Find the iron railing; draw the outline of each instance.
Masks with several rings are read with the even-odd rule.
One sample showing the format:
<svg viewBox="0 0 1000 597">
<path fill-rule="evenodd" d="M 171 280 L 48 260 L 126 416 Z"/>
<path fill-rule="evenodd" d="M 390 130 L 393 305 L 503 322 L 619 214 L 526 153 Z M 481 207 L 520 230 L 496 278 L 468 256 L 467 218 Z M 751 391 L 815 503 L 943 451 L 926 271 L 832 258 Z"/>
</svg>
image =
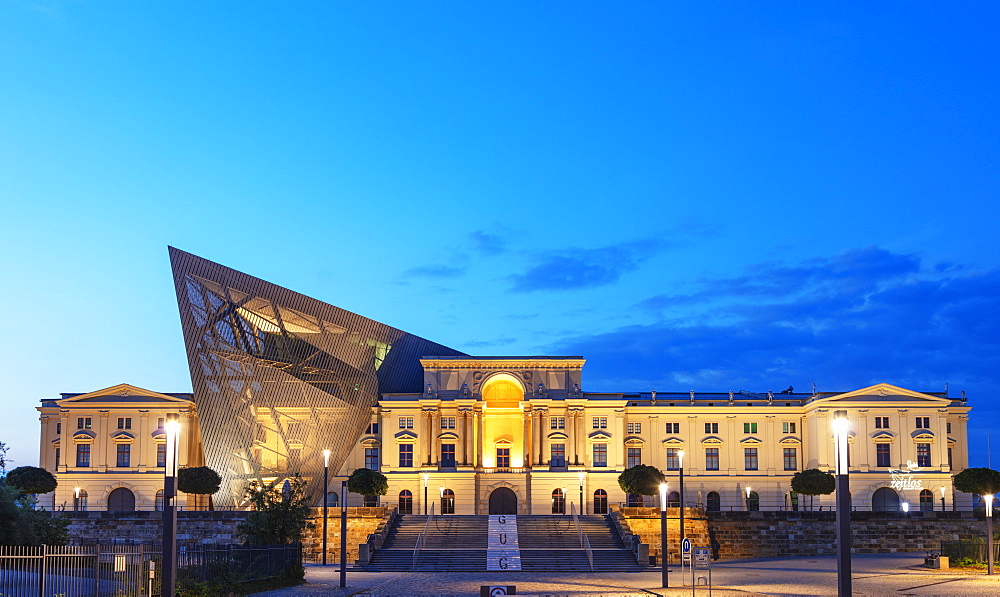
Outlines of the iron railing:
<svg viewBox="0 0 1000 597">
<path fill-rule="evenodd" d="M 987 563 L 987 544 L 984 542 L 980 543 L 962 542 L 941 542 L 941 555 L 949 558 L 954 564 L 954 560 L 969 559 L 975 562 L 983 563 Z M 993 546 L 994 548 L 994 561 L 1000 561 L 1000 542 L 995 542 Z"/>
</svg>

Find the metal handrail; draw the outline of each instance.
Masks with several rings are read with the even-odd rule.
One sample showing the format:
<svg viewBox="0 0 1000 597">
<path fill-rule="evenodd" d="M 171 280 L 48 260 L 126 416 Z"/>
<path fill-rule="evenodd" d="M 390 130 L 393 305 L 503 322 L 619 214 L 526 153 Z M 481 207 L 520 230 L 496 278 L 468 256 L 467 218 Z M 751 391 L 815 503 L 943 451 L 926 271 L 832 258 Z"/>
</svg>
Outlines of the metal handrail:
<svg viewBox="0 0 1000 597">
<path fill-rule="evenodd" d="M 411 570 L 415 570 L 421 548 L 425 542 L 429 528 L 430 522 L 434 515 L 434 508 L 436 504 L 432 502 L 429 514 L 425 522 L 425 527 L 417 539 L 415 545 L 412 559 Z"/>
<path fill-rule="evenodd" d="M 574 503 L 570 503 L 570 509 L 574 523 L 575 523 L 581 548 L 585 550 L 588 559 L 590 570 L 593 571 L 593 556 L 589 540 L 586 534 L 582 532 L 582 530 Z"/>
</svg>

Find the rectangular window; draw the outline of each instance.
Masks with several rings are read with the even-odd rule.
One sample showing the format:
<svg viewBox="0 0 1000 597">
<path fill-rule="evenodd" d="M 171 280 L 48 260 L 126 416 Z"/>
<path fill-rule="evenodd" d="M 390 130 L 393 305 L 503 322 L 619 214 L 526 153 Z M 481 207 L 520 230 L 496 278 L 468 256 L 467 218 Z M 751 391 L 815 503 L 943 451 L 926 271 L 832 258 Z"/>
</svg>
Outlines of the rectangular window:
<svg viewBox="0 0 1000 597">
<path fill-rule="evenodd" d="M 365 448 L 365 467 L 373 471 L 379 471 L 379 448 Z"/>
<path fill-rule="evenodd" d="M 705 423 L 705 434 L 718 434 L 718 423 Z"/>
<path fill-rule="evenodd" d="M 710 470 L 715 471 L 719 470 L 719 448 L 705 448 L 706 470 Z"/>
<path fill-rule="evenodd" d="M 61 422 L 56 424 L 56 433 L 57 435 L 61 435 Z"/>
<path fill-rule="evenodd" d="M 641 427 L 641 423 L 627 423 L 627 433 L 632 434 L 642 434 Z"/>
<path fill-rule="evenodd" d="M 680 466 L 680 461 L 678 452 L 679 448 L 666 448 L 666 466 L 667 470 L 674 471 L 679 470 Z"/>
<path fill-rule="evenodd" d="M 92 417 L 84 417 L 82 418 L 78 418 L 78 429 L 92 429 Z"/>
<path fill-rule="evenodd" d="M 379 423 L 375 422 L 369 424 L 366 430 L 366 434 L 375 435 L 379 434 Z"/>
<path fill-rule="evenodd" d="M 876 444 L 876 465 L 879 467 L 887 467 L 891 466 L 890 444 L 886 443 Z"/>
<path fill-rule="evenodd" d="M 607 429 L 607 417 L 592 417 L 592 424 L 594 429 Z"/>
<path fill-rule="evenodd" d="M 931 467 L 931 448 L 930 444 L 924 443 L 919 443 L 917 446 L 917 465 L 920 467 Z"/>
<path fill-rule="evenodd" d="M 90 444 L 78 444 L 76 452 L 76 467 L 90 467 L 90 460 L 91 448 Z"/>
<path fill-rule="evenodd" d="M 117 429 L 131 429 L 131 421 L 132 421 L 130 417 L 119 417 L 117 420 Z"/>
<path fill-rule="evenodd" d="M 497 468 L 510 468 L 510 448 L 496 448 L 496 462 Z"/>
<path fill-rule="evenodd" d="M 446 467 L 453 467 L 456 465 L 455 454 L 455 444 L 441 444 L 441 466 Z"/>
<path fill-rule="evenodd" d="M 565 417 L 550 417 L 550 429 L 565 429 Z"/>
<path fill-rule="evenodd" d="M 565 443 L 554 443 L 550 445 L 550 466 L 557 467 L 561 467 L 566 466 L 565 457 Z"/>
<path fill-rule="evenodd" d="M 163 417 L 157 419 L 157 429 L 163 429 L 164 427 L 165 422 L 165 418 L 161 418 Z"/>
<path fill-rule="evenodd" d="M 414 417 L 399 417 L 399 429 L 412 429 L 414 424 Z"/>
<path fill-rule="evenodd" d="M 61 455 L 61 449 L 59 448 L 55 448 L 55 467 L 57 471 L 60 465 Z M 950 448 L 949 450 L 949 455 L 950 453 Z"/>
<path fill-rule="evenodd" d="M 666 433 L 671 433 L 676 434 L 680 433 L 680 423 L 671 423 L 667 422 L 666 425 Z"/>
<path fill-rule="evenodd" d="M 950 422 L 946 422 L 946 433 L 950 434 L 951 432 L 952 434 L 952 423 Z"/>
<path fill-rule="evenodd" d="M 413 444 L 399 444 L 399 467 L 413 467 Z"/>
<path fill-rule="evenodd" d="M 953 469 L 952 451 L 952 447 L 948 447 L 947 452 L 948 463 L 949 469 Z M 58 452 L 57 450 L 57 454 L 58 456 Z"/>
<path fill-rule="evenodd" d="M 880 429 L 889 429 L 889 417 L 885 416 L 875 416 L 875 428 Z"/>
<path fill-rule="evenodd" d="M 783 455 L 784 471 L 793 471 L 797 470 L 797 448 L 783 448 Z"/>
<path fill-rule="evenodd" d="M 744 423 L 743 425 L 744 429 L 744 433 L 757 433 L 757 423 L 755 422 L 753 423 Z"/>
<path fill-rule="evenodd" d="M 441 417 L 441 429 L 456 429 L 456 417 Z"/>
<path fill-rule="evenodd" d="M 593 446 L 593 467 L 607 467 L 607 443 L 595 443 Z"/>
<path fill-rule="evenodd" d="M 796 434 L 796 422 L 782 422 L 782 429 L 783 433 L 788 434 Z"/>
<path fill-rule="evenodd" d="M 916 417 L 916 429 L 930 429 L 930 417 Z"/>
<path fill-rule="evenodd" d="M 749 471 L 753 471 L 758 470 L 758 454 L 757 448 L 745 448 L 744 452 L 745 456 L 745 470 Z"/>
<path fill-rule="evenodd" d="M 130 444 L 117 444 L 117 454 L 116 467 L 130 467 Z"/>
<path fill-rule="evenodd" d="M 630 468 L 641 464 L 641 448 L 627 448 L 627 467 Z"/>
<path fill-rule="evenodd" d="M 165 443 L 161 443 L 156 445 L 156 467 L 165 467 L 166 459 L 166 447 Z"/>
</svg>

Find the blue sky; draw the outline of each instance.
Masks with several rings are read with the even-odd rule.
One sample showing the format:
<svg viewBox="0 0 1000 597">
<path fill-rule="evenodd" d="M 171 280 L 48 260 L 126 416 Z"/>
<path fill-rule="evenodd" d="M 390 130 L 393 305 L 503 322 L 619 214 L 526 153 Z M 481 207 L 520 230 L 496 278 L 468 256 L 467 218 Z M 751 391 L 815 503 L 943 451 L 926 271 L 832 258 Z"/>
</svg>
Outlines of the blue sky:
<svg viewBox="0 0 1000 597">
<path fill-rule="evenodd" d="M 1000 174 L 1000 10 L 995 3 L 709 3 L 219 3 L 168 3 L 0 0 L 0 278 L 4 283 L 0 436 L 18 465 L 38 462 L 37 400 L 126 382 L 160 391 L 190 391 L 167 255 L 168 244 L 472 354 L 580 354 L 586 357 L 585 391 L 701 391 L 806 389 L 849 390 L 884 381 L 917 390 L 967 392 L 973 407 L 973 463 L 985 465 L 986 432 L 1000 413 L 1000 254 L 997 250 Z"/>
</svg>

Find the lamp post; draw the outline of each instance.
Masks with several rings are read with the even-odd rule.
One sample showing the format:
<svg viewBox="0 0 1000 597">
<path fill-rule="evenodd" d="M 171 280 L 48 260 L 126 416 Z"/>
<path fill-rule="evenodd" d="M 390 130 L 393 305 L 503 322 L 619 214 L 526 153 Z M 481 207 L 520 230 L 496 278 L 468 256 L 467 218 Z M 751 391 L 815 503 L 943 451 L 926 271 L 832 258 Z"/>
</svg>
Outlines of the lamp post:
<svg viewBox="0 0 1000 597">
<path fill-rule="evenodd" d="M 901 503 L 901 507 L 904 514 L 904 516 L 908 517 L 909 508 L 909 504 L 906 500 Z"/>
<path fill-rule="evenodd" d="M 940 488 L 941 494 L 942 512 L 944 512 L 946 508 L 945 497 L 946 488 L 943 486 Z"/>
<path fill-rule="evenodd" d="M 659 487 L 660 493 L 661 519 L 661 587 L 665 588 L 669 587 L 669 582 L 667 560 L 667 493 L 668 487 L 667 483 L 661 483 Z"/>
<path fill-rule="evenodd" d="M 750 511 L 750 495 L 752 491 L 752 489 L 749 485 L 745 487 L 745 492 L 746 498 L 745 505 L 746 511 Z"/>
<path fill-rule="evenodd" d="M 994 566 L 993 526 L 992 521 L 992 517 L 994 494 L 982 495 L 985 503 L 987 526 L 988 575 L 992 575 Z"/>
<path fill-rule="evenodd" d="M 567 491 L 565 487 L 560 490 L 562 491 L 563 507 L 563 515 L 568 515 L 568 496 Z"/>
<path fill-rule="evenodd" d="M 180 426 L 176 414 L 168 415 L 164 427 L 166 436 L 165 453 L 165 472 L 163 496 L 162 563 L 161 579 L 162 595 L 173 596 L 176 591 L 176 571 L 177 567 L 176 556 L 177 551 L 176 534 L 176 479 L 178 464 L 177 454 L 179 430 Z"/>
<path fill-rule="evenodd" d="M 340 577 L 339 579 L 341 588 L 346 588 L 347 544 L 347 529 L 348 525 L 347 516 L 348 512 L 347 501 L 347 481 L 345 478 L 342 482 L 341 502 L 340 500 L 341 510 L 340 564 Z"/>
<path fill-rule="evenodd" d="M 586 508 L 583 495 L 584 493 L 584 485 L 585 473 L 580 471 L 579 476 L 579 491 L 580 507 L 580 511 L 581 515 L 586 515 Z"/>
<path fill-rule="evenodd" d="M 423 505 L 424 515 L 427 516 L 428 512 L 428 483 L 429 477 L 428 473 L 422 473 L 423 483 L 423 490 L 424 496 Z"/>
<path fill-rule="evenodd" d="M 440 498 L 440 510 L 439 514 L 445 514 L 444 509 L 444 487 L 440 485 L 439 490 Z"/>
<path fill-rule="evenodd" d="M 852 593 L 851 562 L 851 532 L 850 528 L 851 502 L 849 491 L 848 447 L 848 423 L 846 410 L 839 410 L 834 413 L 833 425 L 836 448 L 836 506 L 838 570 L 838 596 L 843 597 L 850 597 Z"/>
<path fill-rule="evenodd" d="M 684 450 L 678 450 L 679 464 L 679 506 L 680 504 L 679 514 L 680 532 L 679 536 L 682 543 L 685 536 L 685 531 L 684 492 L 684 468 L 683 466 Z"/>
<path fill-rule="evenodd" d="M 324 473 L 323 490 L 322 494 L 323 498 L 323 524 L 322 531 L 323 535 L 322 548 L 322 565 L 327 566 L 327 558 L 328 540 L 327 536 L 328 522 L 328 473 L 330 450 L 323 450 L 324 464 Z"/>
<path fill-rule="evenodd" d="M 74 512 L 79 511 L 79 503 L 80 491 L 80 487 L 74 487 L 74 500 L 73 504 Z"/>
</svg>

